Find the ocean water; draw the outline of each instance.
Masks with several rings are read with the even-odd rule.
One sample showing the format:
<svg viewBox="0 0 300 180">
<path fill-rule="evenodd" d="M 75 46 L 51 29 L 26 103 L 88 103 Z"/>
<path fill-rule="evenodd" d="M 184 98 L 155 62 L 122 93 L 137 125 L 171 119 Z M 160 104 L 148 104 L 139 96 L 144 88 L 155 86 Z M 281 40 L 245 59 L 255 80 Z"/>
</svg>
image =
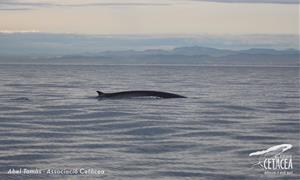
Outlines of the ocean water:
<svg viewBox="0 0 300 180">
<path fill-rule="evenodd" d="M 270 175 L 276 179 L 299 179 L 299 131 L 300 101 L 299 87 L 299 67 L 243 66 L 162 66 L 100 65 L 0 65 L 0 179 L 107 179 L 111 180 L 126 179 L 265 179 L 271 176 L 264 174 L 264 169 L 252 166 L 256 157 L 249 157 L 249 153 L 266 149 L 272 146 L 282 144 L 292 144 L 293 148 L 287 152 L 293 157 L 293 173 L 286 175 Z M 179 94 L 189 97 L 185 99 L 140 99 L 98 100 L 96 90 L 111 92 L 127 90 L 160 90 Z M 65 175 L 61 174 L 8 174 L 9 169 L 21 169 L 54 170 L 74 170 L 82 169 L 99 170 L 100 174 Z"/>
</svg>

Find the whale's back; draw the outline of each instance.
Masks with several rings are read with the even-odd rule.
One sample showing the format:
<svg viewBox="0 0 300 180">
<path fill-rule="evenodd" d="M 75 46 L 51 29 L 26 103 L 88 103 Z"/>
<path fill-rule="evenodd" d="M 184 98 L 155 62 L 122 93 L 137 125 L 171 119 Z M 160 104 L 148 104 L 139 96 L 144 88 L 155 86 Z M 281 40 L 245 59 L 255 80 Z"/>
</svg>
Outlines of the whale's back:
<svg viewBox="0 0 300 180">
<path fill-rule="evenodd" d="M 121 91 L 123 92 L 109 93 L 104 93 L 102 96 L 106 98 L 126 98 L 143 97 L 151 97 L 168 98 L 186 98 L 183 96 L 171 93 L 166 92 L 154 91 Z"/>
</svg>

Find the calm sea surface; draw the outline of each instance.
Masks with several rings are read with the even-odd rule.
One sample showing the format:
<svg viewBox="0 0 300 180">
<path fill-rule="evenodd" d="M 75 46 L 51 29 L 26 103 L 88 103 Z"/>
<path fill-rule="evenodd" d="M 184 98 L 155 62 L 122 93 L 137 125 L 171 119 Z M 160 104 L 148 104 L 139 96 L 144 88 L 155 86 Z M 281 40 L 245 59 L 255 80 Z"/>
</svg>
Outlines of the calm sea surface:
<svg viewBox="0 0 300 180">
<path fill-rule="evenodd" d="M 270 177 L 281 179 L 299 179 L 299 131 L 300 101 L 299 67 L 268 67 L 246 66 L 229 67 L 223 66 L 216 67 L 212 66 L 173 66 L 85 65 L 0 65 L 0 179 L 107 179 L 111 180 L 124 179 L 264 179 L 268 177 L 260 167 L 251 167 L 257 158 L 249 157 L 249 153 L 281 144 L 292 144 L 293 148 L 287 152 L 293 157 L 293 175 L 275 175 Z M 127 90 L 160 90 L 179 94 L 189 97 L 185 99 L 146 99 L 96 100 L 96 90 L 111 92 Z M 86 169 L 104 171 L 104 174 L 74 175 L 58 175 L 45 173 L 36 175 L 7 175 L 8 169 L 21 169 L 45 170 L 49 169 L 64 170 Z"/>
</svg>

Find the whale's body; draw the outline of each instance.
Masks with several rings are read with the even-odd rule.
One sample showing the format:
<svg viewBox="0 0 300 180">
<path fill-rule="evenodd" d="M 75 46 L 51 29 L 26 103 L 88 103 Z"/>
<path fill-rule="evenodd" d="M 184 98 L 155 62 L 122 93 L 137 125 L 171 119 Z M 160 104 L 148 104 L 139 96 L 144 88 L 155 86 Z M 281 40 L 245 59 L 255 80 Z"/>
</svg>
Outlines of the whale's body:
<svg viewBox="0 0 300 180">
<path fill-rule="evenodd" d="M 126 91 L 111 93 L 102 93 L 104 92 L 97 91 L 98 95 L 98 98 L 108 98 L 115 99 L 130 98 L 147 97 L 167 98 L 186 98 L 186 97 L 179 95 L 171 93 L 158 91 Z"/>
</svg>

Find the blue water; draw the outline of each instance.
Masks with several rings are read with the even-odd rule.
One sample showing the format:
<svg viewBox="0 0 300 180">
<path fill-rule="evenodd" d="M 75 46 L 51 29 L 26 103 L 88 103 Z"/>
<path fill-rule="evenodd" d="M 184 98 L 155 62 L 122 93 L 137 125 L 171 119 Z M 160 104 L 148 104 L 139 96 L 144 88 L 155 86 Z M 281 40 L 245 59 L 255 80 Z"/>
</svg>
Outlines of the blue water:
<svg viewBox="0 0 300 180">
<path fill-rule="evenodd" d="M 266 179 L 263 169 L 252 167 L 253 159 L 249 153 L 280 144 L 292 144 L 293 148 L 289 152 L 293 157 L 293 174 L 271 176 L 280 179 L 299 179 L 299 131 L 300 101 L 299 67 L 278 67 L 238 66 L 234 67 L 218 66 L 170 66 L 88 65 L 0 65 L 0 179 L 124 179 Z M 144 99 L 96 100 L 96 90 L 111 92 L 127 90 L 158 90 L 180 94 L 189 97 L 185 99 Z M 55 175 L 51 174 L 27 175 L 12 175 L 7 173 L 11 168 L 44 169 L 67 169 L 90 168 L 104 170 L 104 175 Z"/>
</svg>

